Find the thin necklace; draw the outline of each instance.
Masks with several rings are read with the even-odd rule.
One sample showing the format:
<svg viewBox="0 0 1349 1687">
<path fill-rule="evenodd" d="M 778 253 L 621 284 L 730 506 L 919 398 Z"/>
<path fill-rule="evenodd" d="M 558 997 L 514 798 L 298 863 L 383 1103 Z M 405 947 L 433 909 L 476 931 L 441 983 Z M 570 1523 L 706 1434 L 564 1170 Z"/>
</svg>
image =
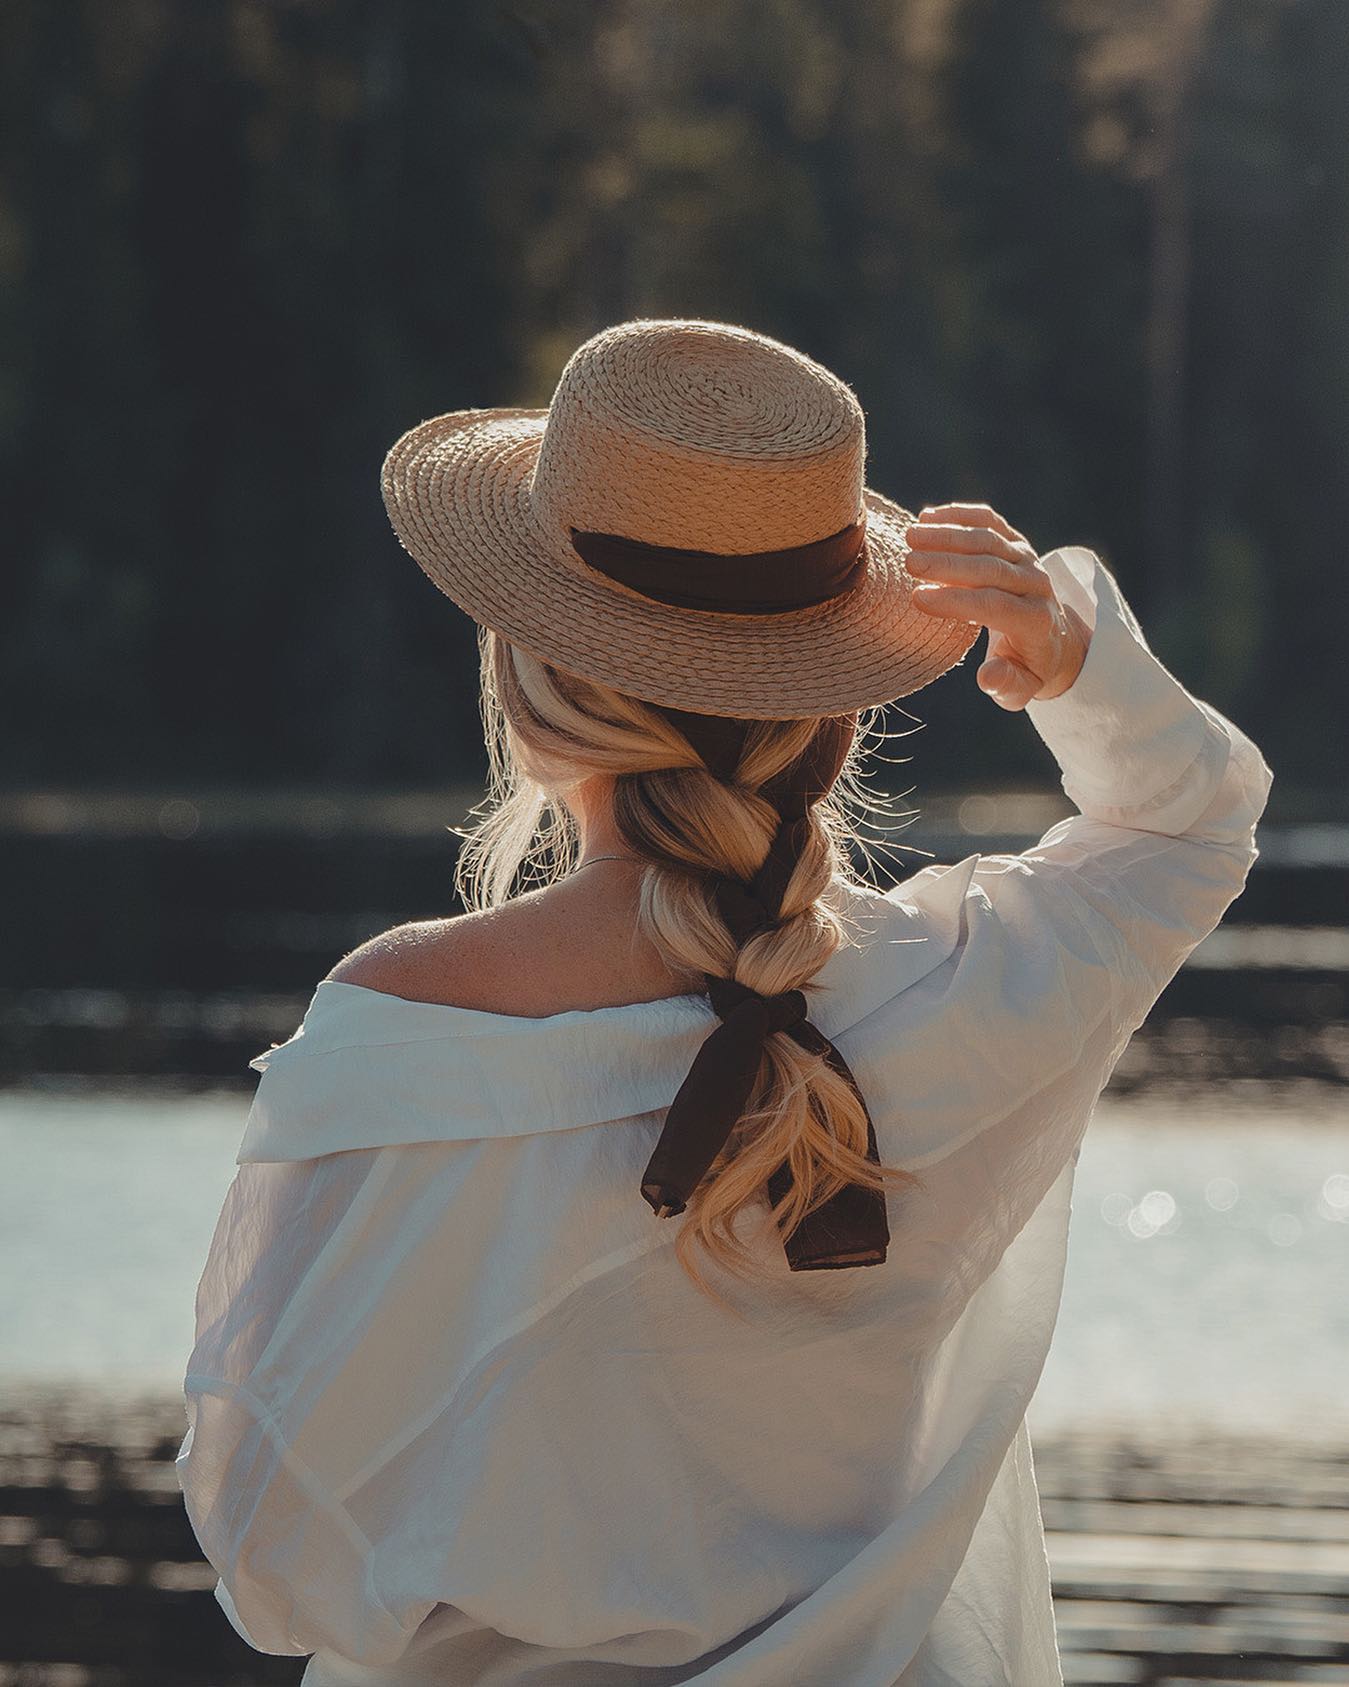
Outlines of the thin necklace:
<svg viewBox="0 0 1349 1687">
<path fill-rule="evenodd" d="M 576 868 L 572 871 L 579 871 L 586 867 L 601 861 L 622 861 L 635 862 L 641 858 L 613 855 L 602 855 L 604 856 L 593 857 Z"/>
</svg>

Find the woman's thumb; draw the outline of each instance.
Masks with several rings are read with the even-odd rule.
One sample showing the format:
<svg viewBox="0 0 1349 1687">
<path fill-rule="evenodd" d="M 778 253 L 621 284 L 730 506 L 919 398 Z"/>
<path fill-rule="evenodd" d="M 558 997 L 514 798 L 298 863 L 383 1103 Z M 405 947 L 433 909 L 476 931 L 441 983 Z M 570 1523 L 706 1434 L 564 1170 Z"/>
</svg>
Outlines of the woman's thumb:
<svg viewBox="0 0 1349 1687">
<path fill-rule="evenodd" d="M 1019 710 L 1037 694 L 1041 683 L 1035 676 L 1006 657 L 990 655 L 978 669 L 976 677 L 978 685 L 1001 706 L 1009 710 Z"/>
</svg>

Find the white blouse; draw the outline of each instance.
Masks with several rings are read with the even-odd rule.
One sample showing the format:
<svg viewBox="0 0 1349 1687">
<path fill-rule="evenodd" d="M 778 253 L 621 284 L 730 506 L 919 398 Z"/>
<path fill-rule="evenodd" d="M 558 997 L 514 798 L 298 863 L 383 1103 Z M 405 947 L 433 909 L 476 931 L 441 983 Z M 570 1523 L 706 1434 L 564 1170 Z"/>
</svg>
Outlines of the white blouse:
<svg viewBox="0 0 1349 1687">
<path fill-rule="evenodd" d="M 765 1203 L 741 1230 L 773 1276 L 753 1286 L 708 1267 L 733 1316 L 700 1296 L 673 1258 L 678 1219 L 656 1220 L 637 1187 L 668 1105 L 716 1016 L 703 995 L 529 1019 L 409 1001 L 343 982 L 321 982 L 295 1035 L 250 1063 L 262 1073 L 200 1290 L 179 1473 L 199 1543 L 219 1574 L 218 1599 L 244 1639 L 269 1654 L 311 1654 L 307 1687 L 448 1683 L 493 1687 L 712 1687 L 1057 1687 L 1061 1680 L 1044 1538 L 1025 1419 L 1058 1316 L 1074 1168 L 1098 1092 L 1162 989 L 1243 888 L 1272 775 L 1251 739 L 1180 685 L 1151 653 L 1112 575 L 1090 550 L 1067 546 L 1044 559 L 1060 593 L 1095 630 L 1083 670 L 1067 694 L 1027 709 L 1079 810 L 1025 852 L 928 866 L 891 892 L 849 891 L 847 908 L 868 933 L 825 965 L 810 1012 L 850 1064 L 873 1112 L 882 1159 L 920 1174 L 921 1185 L 888 1194 L 892 1247 L 879 1267 L 791 1273 Z"/>
</svg>

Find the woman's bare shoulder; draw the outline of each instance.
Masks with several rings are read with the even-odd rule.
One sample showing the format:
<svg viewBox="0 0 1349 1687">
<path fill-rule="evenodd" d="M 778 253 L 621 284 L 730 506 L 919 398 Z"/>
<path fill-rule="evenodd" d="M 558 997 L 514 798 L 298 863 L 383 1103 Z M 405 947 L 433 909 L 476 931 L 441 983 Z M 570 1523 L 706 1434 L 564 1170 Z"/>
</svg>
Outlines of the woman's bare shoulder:
<svg viewBox="0 0 1349 1687">
<path fill-rule="evenodd" d="M 476 996 L 495 994 L 501 949 L 501 910 L 409 922 L 372 937 L 342 958 L 327 975 L 327 981 L 348 983 L 395 996 L 442 1005 L 481 1006 Z"/>
<path fill-rule="evenodd" d="M 328 974 L 328 981 L 348 983 L 415 1001 L 522 1017 L 540 1017 L 571 1010 L 585 1010 L 678 994 L 691 988 L 688 980 L 670 972 L 646 946 L 637 944 L 632 914 L 621 906 L 530 891 L 495 909 L 403 924 L 372 938 L 344 957 Z"/>
</svg>

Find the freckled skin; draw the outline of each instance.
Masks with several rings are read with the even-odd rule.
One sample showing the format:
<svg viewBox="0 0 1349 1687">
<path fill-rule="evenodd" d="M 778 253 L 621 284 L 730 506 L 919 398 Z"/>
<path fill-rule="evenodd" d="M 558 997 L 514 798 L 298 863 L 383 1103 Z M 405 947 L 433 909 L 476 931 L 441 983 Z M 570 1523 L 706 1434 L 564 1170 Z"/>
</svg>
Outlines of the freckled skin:
<svg viewBox="0 0 1349 1687">
<path fill-rule="evenodd" d="M 702 979 L 671 972 L 636 932 L 638 868 L 627 861 L 589 861 L 594 857 L 628 853 L 609 820 L 603 782 L 590 779 L 573 797 L 582 839 L 581 863 L 571 876 L 547 888 L 527 892 L 501 908 L 403 925 L 371 939 L 346 956 L 328 977 L 411 999 L 526 1017 L 660 999 L 702 989 Z"/>
</svg>

